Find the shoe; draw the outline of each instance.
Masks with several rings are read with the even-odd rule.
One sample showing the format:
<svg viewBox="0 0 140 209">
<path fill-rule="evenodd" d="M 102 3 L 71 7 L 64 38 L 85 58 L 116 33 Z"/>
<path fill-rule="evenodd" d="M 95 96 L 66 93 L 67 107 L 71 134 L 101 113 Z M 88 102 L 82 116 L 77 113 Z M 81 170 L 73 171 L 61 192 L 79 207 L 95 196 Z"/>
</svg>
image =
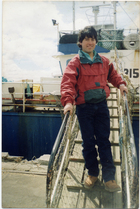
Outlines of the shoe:
<svg viewBox="0 0 140 209">
<path fill-rule="evenodd" d="M 110 192 L 120 191 L 121 190 L 120 186 L 116 184 L 115 180 L 111 180 L 105 183 L 105 190 L 109 191 Z"/>
<path fill-rule="evenodd" d="M 86 180 L 85 179 L 84 187 L 88 189 L 91 189 L 94 185 L 98 178 L 98 177 L 93 176 L 89 175 L 88 176 Z"/>
</svg>

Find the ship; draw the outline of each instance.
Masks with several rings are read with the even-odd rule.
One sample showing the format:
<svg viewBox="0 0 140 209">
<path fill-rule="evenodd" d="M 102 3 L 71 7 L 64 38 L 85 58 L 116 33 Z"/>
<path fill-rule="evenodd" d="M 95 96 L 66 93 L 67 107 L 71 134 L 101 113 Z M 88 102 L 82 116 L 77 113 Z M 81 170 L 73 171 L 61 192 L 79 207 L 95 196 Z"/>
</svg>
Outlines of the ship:
<svg viewBox="0 0 140 209">
<path fill-rule="evenodd" d="M 60 86 L 63 73 L 68 63 L 78 52 L 77 40 L 79 31 L 76 31 L 74 27 L 72 31 L 58 31 L 58 54 L 52 56 L 59 61 L 61 71 L 61 75 L 51 78 L 41 78 L 40 83 L 35 84 L 32 80 L 22 80 L 22 82 L 2 82 L 2 89 L 2 151 L 7 152 L 11 155 L 18 155 L 31 160 L 34 156 L 39 157 L 45 153 L 50 154 L 50 158 L 48 167 L 46 185 L 46 205 L 49 209 L 50 207 L 59 208 L 137 208 L 139 204 L 138 194 L 139 192 L 138 184 L 139 168 L 139 132 L 139 94 L 140 36 L 139 29 L 132 32 L 118 29 L 116 29 L 116 23 L 97 24 L 97 20 L 100 6 L 105 7 L 108 5 L 104 4 L 103 5 L 91 6 L 95 20 L 93 25 L 97 31 L 98 37 L 98 42 L 95 49 L 98 53 L 107 57 L 114 65 L 116 69 L 121 75 L 128 85 L 129 93 L 122 98 L 119 91 L 110 84 L 111 94 L 107 101 L 110 110 L 111 124 L 111 141 L 114 160 L 117 169 L 116 176 L 117 183 L 121 186 L 122 190 L 111 195 L 104 190 L 102 176 L 101 174 L 96 186 L 90 192 L 85 189 L 83 185 L 84 180 L 87 176 L 87 172 L 84 164 L 84 160 L 81 154 L 81 145 L 82 141 L 79 127 L 75 111 L 71 117 L 69 114 L 63 115 L 63 108 L 60 101 Z M 57 20 L 52 20 L 54 26 L 58 27 Z M 113 2 L 114 14 L 116 13 L 116 4 Z M 74 10 L 74 1 L 73 3 L 73 12 Z"/>
</svg>

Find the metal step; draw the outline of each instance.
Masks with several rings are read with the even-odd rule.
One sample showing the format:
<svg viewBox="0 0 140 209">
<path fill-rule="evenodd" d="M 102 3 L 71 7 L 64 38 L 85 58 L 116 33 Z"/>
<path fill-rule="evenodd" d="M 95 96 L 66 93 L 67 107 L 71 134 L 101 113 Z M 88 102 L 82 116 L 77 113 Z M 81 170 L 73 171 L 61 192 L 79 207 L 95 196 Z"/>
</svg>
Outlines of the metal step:
<svg viewBox="0 0 140 209">
<path fill-rule="evenodd" d="M 108 106 L 109 109 L 118 109 L 118 106 Z"/>
<path fill-rule="evenodd" d="M 112 127 L 111 126 L 110 131 L 118 131 L 121 130 L 117 127 Z"/>
<path fill-rule="evenodd" d="M 107 101 L 117 101 L 117 98 L 107 98 Z"/>
<path fill-rule="evenodd" d="M 84 161 L 85 163 L 84 158 L 79 158 L 71 156 L 70 155 L 69 161 L 77 162 L 84 163 Z M 121 165 L 121 163 L 120 159 L 115 159 L 113 160 L 115 165 Z M 99 165 L 100 164 L 100 160 L 98 160 Z"/>
<path fill-rule="evenodd" d="M 111 141 L 111 146 L 119 146 L 119 143 L 116 141 L 112 142 Z M 78 140 L 80 139 L 75 139 L 75 143 L 80 144 L 82 144 L 83 140 L 82 139 Z"/>
<path fill-rule="evenodd" d="M 110 118 L 113 119 L 119 119 L 119 116 L 117 115 L 111 115 Z"/>
<path fill-rule="evenodd" d="M 110 94 L 115 94 L 115 96 L 117 92 L 110 92 Z"/>
<path fill-rule="evenodd" d="M 73 189 L 78 190 L 82 189 L 82 191 L 88 190 L 86 191 L 90 190 L 86 188 L 85 189 L 84 184 L 80 183 L 82 184 L 78 183 L 74 185 L 70 184 L 66 184 L 67 188 L 69 189 Z M 98 185 L 100 184 L 96 182 L 95 187 L 94 185 L 94 190 L 97 191 L 101 191 L 99 192 L 104 191 L 104 186 L 102 182 L 102 185 Z"/>
</svg>

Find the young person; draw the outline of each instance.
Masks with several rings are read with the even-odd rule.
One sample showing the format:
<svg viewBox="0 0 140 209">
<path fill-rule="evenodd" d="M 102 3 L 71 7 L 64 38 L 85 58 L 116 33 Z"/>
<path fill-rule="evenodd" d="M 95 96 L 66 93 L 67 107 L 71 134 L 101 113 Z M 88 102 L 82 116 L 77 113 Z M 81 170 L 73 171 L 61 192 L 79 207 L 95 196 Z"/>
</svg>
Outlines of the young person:
<svg viewBox="0 0 140 209">
<path fill-rule="evenodd" d="M 115 179 L 115 168 L 112 157 L 111 149 L 111 145 L 109 140 L 110 130 L 110 119 L 109 112 L 106 99 L 110 94 L 110 89 L 107 82 L 109 82 L 114 86 L 120 89 L 122 95 L 123 95 L 123 91 L 128 92 L 126 84 L 121 77 L 114 68 L 113 64 L 109 60 L 109 59 L 99 54 L 94 50 L 97 42 L 97 33 L 94 27 L 90 26 L 84 28 L 79 34 L 78 41 L 78 45 L 80 49 L 78 53 L 68 64 L 65 70 L 62 78 L 61 87 L 61 102 L 64 107 L 64 115 L 68 110 L 72 115 L 73 108 L 73 104 L 76 104 L 76 112 L 78 119 L 81 131 L 83 142 L 83 149 L 82 153 L 85 160 L 85 165 L 88 170 L 88 176 L 84 184 L 86 188 L 90 188 L 94 186 L 94 185 L 97 180 L 99 173 L 97 158 L 97 152 L 95 147 L 96 143 L 98 146 L 98 150 L 102 167 L 102 174 L 105 185 L 105 189 L 111 192 L 120 190 L 120 187 L 116 184 Z"/>
</svg>

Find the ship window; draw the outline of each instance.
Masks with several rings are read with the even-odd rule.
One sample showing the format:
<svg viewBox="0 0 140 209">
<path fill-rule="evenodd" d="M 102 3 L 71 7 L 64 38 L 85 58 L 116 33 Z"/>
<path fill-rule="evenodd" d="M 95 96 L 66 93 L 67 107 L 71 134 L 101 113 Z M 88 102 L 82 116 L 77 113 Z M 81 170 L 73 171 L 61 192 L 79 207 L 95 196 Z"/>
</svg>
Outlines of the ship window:
<svg viewBox="0 0 140 209">
<path fill-rule="evenodd" d="M 71 59 L 67 59 L 69 60 L 66 60 L 66 66 L 67 66 L 69 62 Z"/>
</svg>

